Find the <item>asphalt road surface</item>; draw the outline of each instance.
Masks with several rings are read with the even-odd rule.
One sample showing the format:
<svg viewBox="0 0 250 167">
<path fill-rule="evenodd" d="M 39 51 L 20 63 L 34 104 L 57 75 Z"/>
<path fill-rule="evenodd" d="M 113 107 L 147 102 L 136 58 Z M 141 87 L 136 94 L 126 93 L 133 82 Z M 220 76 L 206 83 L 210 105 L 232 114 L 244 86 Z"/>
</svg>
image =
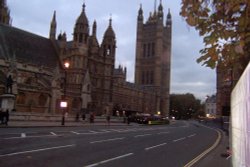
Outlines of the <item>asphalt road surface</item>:
<svg viewBox="0 0 250 167">
<path fill-rule="evenodd" d="M 217 132 L 213 130 L 190 121 L 178 121 L 170 125 L 152 126 L 100 126 L 78 127 L 38 128 L 4 128 L 0 129 L 0 167 L 85 167 L 83 166 L 92 167 L 96 166 L 109 167 L 182 167 L 213 145 L 217 138 Z"/>
</svg>

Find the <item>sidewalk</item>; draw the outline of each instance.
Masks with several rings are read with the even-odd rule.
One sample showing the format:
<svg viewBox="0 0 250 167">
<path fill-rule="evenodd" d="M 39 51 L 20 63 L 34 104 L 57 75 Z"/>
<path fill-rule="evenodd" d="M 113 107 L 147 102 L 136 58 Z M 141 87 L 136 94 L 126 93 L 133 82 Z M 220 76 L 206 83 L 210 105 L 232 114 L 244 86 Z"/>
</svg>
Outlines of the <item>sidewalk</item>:
<svg viewBox="0 0 250 167">
<path fill-rule="evenodd" d="M 20 128 L 37 127 L 73 127 L 90 126 L 98 126 L 96 125 L 104 126 L 127 126 L 127 124 L 116 122 L 111 122 L 110 125 L 109 125 L 105 122 L 98 122 L 92 123 L 80 121 L 78 122 L 69 122 L 65 121 L 64 125 L 61 125 L 61 122 L 53 121 L 10 121 L 8 124 L 8 126 L 4 125 L 0 125 L 0 128 Z"/>
<path fill-rule="evenodd" d="M 65 117 L 65 121 L 64 125 L 61 125 L 62 119 L 62 115 L 58 114 L 54 114 L 44 113 L 43 114 L 39 113 L 16 112 L 11 112 L 10 115 L 9 119 L 8 126 L 2 124 L 1 123 L 0 128 L 15 128 L 36 127 L 73 127 L 90 126 L 94 126 L 92 125 L 98 126 L 127 126 L 127 124 L 123 123 L 123 118 L 119 117 L 112 117 L 109 125 L 108 124 L 105 116 L 96 116 L 94 123 L 90 123 L 89 121 L 89 117 L 88 117 L 84 120 L 81 119 L 83 118 L 78 118 L 78 121 L 76 121 L 76 116 L 74 115 L 69 115 Z"/>
<path fill-rule="evenodd" d="M 225 155 L 227 151 L 227 147 L 229 146 L 229 136 L 225 134 L 227 133 L 225 131 L 219 130 L 221 133 L 221 140 L 216 148 L 209 153 L 203 158 L 194 165 L 193 167 L 212 167 L 210 166 L 219 167 L 231 167 L 231 156 L 230 158 L 226 158 L 223 154 Z"/>
<path fill-rule="evenodd" d="M 104 121 L 102 120 L 97 120 L 93 123 L 90 123 L 86 121 L 77 121 L 79 122 L 71 121 L 67 121 L 66 119 L 64 126 L 63 124 L 62 126 L 60 121 L 10 121 L 8 122 L 8 126 L 4 125 L 0 125 L 0 128 L 24 128 L 47 127 L 75 127 L 92 126 L 127 126 L 129 125 L 115 120 L 113 121 L 111 121 L 109 125 Z M 132 124 L 128 124 L 130 125 L 133 125 L 133 122 Z"/>
</svg>

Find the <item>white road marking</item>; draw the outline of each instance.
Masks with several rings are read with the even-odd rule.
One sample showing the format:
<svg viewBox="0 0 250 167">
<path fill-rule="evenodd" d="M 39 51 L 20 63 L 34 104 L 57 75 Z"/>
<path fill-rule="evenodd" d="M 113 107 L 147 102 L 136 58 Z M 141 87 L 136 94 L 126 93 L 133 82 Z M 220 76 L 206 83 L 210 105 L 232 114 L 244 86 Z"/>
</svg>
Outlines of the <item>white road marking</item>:
<svg viewBox="0 0 250 167">
<path fill-rule="evenodd" d="M 123 140 L 124 138 L 125 137 L 121 138 L 116 138 L 103 140 L 95 141 L 90 142 L 90 144 L 99 143 L 111 141 L 119 140 Z"/>
<path fill-rule="evenodd" d="M 96 163 L 89 165 L 85 166 L 88 167 L 92 167 L 100 165 L 108 162 L 123 158 L 133 155 L 133 153 L 129 153 L 124 155 L 123 155 L 109 159 Z"/>
<path fill-rule="evenodd" d="M 180 141 L 186 139 L 186 137 L 182 137 L 184 138 L 180 138 L 172 141 L 175 142 Z"/>
<path fill-rule="evenodd" d="M 233 156 L 231 155 L 229 155 L 226 159 L 228 160 L 229 159 Z"/>
<path fill-rule="evenodd" d="M 187 128 L 189 126 L 185 125 L 184 126 L 180 126 L 180 127 Z"/>
<path fill-rule="evenodd" d="M 169 134 L 169 132 L 159 132 L 158 135 L 163 134 Z"/>
<path fill-rule="evenodd" d="M 151 134 L 144 134 L 142 135 L 138 135 L 134 136 L 135 138 L 148 136 L 153 135 Z"/>
<path fill-rule="evenodd" d="M 145 148 L 146 151 L 152 149 L 162 146 L 166 145 L 168 143 L 161 143 L 163 144 L 156 145 L 151 147 Z"/>
<path fill-rule="evenodd" d="M 196 134 L 191 134 L 193 135 L 189 135 L 188 138 L 190 138 L 194 136 L 196 136 Z"/>
<path fill-rule="evenodd" d="M 67 147 L 71 147 L 76 146 L 74 144 L 72 145 L 68 145 L 53 147 L 45 148 L 41 149 L 31 150 L 19 152 L 12 153 L 0 155 L 0 157 L 3 157 L 16 155 L 29 153 L 43 151 L 55 149 L 66 148 Z"/>
<path fill-rule="evenodd" d="M 15 137 L 3 138 L 6 140 L 13 139 L 17 139 L 30 138 L 35 138 L 48 137 L 57 137 L 62 135 L 53 135 L 49 134 L 51 135 L 46 135 L 32 136 L 19 137 Z"/>
<path fill-rule="evenodd" d="M 110 130 L 102 129 L 99 131 L 104 132 L 110 132 Z"/>
<path fill-rule="evenodd" d="M 24 138 L 26 137 L 26 134 L 25 133 L 21 133 L 21 137 Z"/>
<path fill-rule="evenodd" d="M 73 131 L 70 132 L 77 135 L 79 135 L 80 133 Z"/>
<path fill-rule="evenodd" d="M 89 132 L 94 133 L 98 133 L 98 132 L 90 130 L 89 131 Z"/>
<path fill-rule="evenodd" d="M 55 136 L 57 136 L 57 134 L 53 132 L 51 132 L 49 133 Z"/>
</svg>

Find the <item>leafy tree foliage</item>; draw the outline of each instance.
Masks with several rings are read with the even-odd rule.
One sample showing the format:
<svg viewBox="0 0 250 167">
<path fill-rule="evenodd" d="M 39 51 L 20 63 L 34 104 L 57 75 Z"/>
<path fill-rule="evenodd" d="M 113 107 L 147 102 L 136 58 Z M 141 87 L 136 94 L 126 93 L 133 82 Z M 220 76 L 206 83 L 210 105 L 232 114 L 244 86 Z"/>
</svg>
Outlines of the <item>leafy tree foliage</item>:
<svg viewBox="0 0 250 167">
<path fill-rule="evenodd" d="M 197 114 L 200 110 L 201 106 L 201 102 L 198 98 L 197 100 L 194 95 L 189 93 L 185 94 L 171 94 L 170 97 L 170 115 L 176 117 L 176 119 L 188 119 L 192 117 Z"/>
<path fill-rule="evenodd" d="M 200 36 L 203 36 L 205 47 L 200 51 L 201 55 L 197 60 L 198 63 L 202 62 L 204 66 L 205 65 L 209 67 L 214 68 L 221 62 L 224 66 L 231 66 L 236 63 L 241 70 L 245 68 L 250 59 L 250 0 L 182 0 L 182 6 L 180 14 L 186 21 L 190 26 L 195 27 L 195 29 L 199 31 Z"/>
</svg>

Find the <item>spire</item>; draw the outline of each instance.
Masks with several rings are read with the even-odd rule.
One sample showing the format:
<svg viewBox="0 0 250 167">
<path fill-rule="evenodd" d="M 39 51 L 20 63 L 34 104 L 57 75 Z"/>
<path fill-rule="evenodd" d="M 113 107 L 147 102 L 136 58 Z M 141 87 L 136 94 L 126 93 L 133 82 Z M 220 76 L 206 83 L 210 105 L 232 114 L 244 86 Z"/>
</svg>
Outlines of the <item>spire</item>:
<svg viewBox="0 0 250 167">
<path fill-rule="evenodd" d="M 56 37 L 56 29 L 57 25 L 56 20 L 56 11 L 54 11 L 51 23 L 50 28 L 50 39 L 54 40 Z"/>
<path fill-rule="evenodd" d="M 160 3 L 158 7 L 158 16 L 162 21 L 163 19 L 163 15 L 164 17 L 163 11 L 162 0 L 160 0 Z"/>
<path fill-rule="evenodd" d="M 96 37 L 97 25 L 96 20 L 94 20 L 92 28 L 92 36 L 89 37 L 89 45 L 92 49 L 93 48 L 99 47 L 99 45 L 98 41 Z"/>
<path fill-rule="evenodd" d="M 85 1 L 82 6 L 82 11 L 80 15 L 76 21 L 74 29 L 74 42 L 81 43 L 82 43 L 86 44 L 88 39 L 89 33 L 89 26 L 87 17 L 85 13 L 85 6 L 86 8 Z"/>
<path fill-rule="evenodd" d="M 171 16 L 170 9 L 168 9 L 167 20 L 166 19 L 166 24 L 169 28 L 172 24 L 172 21 Z"/>
<path fill-rule="evenodd" d="M 85 7 L 86 9 L 85 1 L 82 6 L 82 11 L 76 22 L 76 24 L 79 23 L 79 24 L 83 24 L 88 25 L 88 20 L 85 13 Z"/>
<path fill-rule="evenodd" d="M 159 3 L 158 10 L 159 12 L 163 12 L 162 0 L 160 0 L 160 5 Z"/>
<path fill-rule="evenodd" d="M 143 15 L 142 4 L 140 4 L 140 7 L 138 13 L 138 20 L 143 21 Z"/>
<path fill-rule="evenodd" d="M 155 0 L 154 7 L 154 11 L 156 14 L 156 8 L 157 0 Z"/>
<path fill-rule="evenodd" d="M 168 10 L 167 19 L 171 19 L 170 7 Z"/>
<path fill-rule="evenodd" d="M 112 14 L 110 14 L 109 25 L 109 27 L 112 27 Z"/>
<path fill-rule="evenodd" d="M 110 37 L 115 38 L 115 34 L 112 27 L 112 18 L 110 15 L 109 24 L 109 25 L 104 35 L 104 39 L 106 37 Z"/>
<path fill-rule="evenodd" d="M 96 20 L 94 20 L 92 31 L 92 36 L 96 36 L 96 32 L 97 28 Z"/>
<path fill-rule="evenodd" d="M 109 25 L 104 34 L 103 40 L 102 43 L 103 56 L 105 57 L 108 56 L 114 57 L 115 55 L 116 42 L 115 35 L 114 31 L 112 27 L 112 18 L 110 17 L 109 21 Z"/>
<path fill-rule="evenodd" d="M 66 42 L 67 40 L 67 36 L 65 31 L 62 36 L 62 40 Z"/>
<path fill-rule="evenodd" d="M 86 5 L 85 4 L 85 0 L 82 6 L 82 11 L 85 12 L 85 9 Z"/>
</svg>

